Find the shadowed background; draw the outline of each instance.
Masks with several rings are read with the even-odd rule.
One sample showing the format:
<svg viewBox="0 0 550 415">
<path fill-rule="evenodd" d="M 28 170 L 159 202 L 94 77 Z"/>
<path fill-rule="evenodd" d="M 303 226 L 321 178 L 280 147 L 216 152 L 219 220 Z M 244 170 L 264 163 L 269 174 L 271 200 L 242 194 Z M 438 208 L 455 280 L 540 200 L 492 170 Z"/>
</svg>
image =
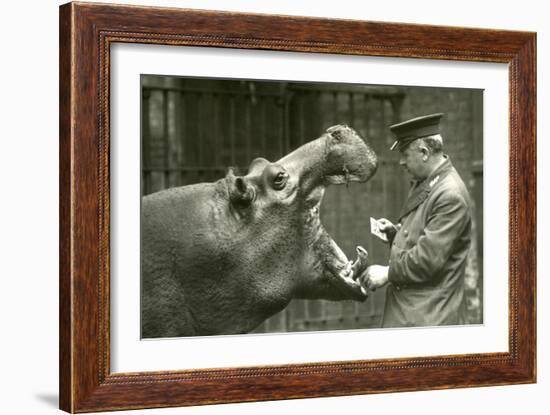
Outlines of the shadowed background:
<svg viewBox="0 0 550 415">
<path fill-rule="evenodd" d="M 413 117 L 436 112 L 447 113 L 441 124 L 445 150 L 468 187 L 474 203 L 474 219 L 473 242 L 466 273 L 467 323 L 481 323 L 483 319 L 483 248 L 483 96 L 481 90 L 469 89 L 387 86 L 343 84 L 183 78 L 142 74 L 142 127 L 142 195 L 173 187 L 195 183 L 215 181 L 225 176 L 229 166 L 236 167 L 243 174 L 254 157 L 263 157 L 273 162 L 303 144 L 318 137 L 332 124 L 346 123 L 367 139 L 379 158 L 379 172 L 367 183 L 328 187 L 321 209 L 322 223 L 349 258 L 355 258 L 355 245 L 361 245 L 368 250 L 370 263 L 387 264 L 389 247 L 370 234 L 370 217 L 396 219 L 408 192 L 408 178 L 399 165 L 397 153 L 388 151 L 393 140 L 387 126 Z M 380 327 L 386 289 L 370 294 L 367 302 L 311 300 L 295 300 L 283 311 L 264 322 L 255 332 L 272 332 L 369 328 Z"/>
</svg>

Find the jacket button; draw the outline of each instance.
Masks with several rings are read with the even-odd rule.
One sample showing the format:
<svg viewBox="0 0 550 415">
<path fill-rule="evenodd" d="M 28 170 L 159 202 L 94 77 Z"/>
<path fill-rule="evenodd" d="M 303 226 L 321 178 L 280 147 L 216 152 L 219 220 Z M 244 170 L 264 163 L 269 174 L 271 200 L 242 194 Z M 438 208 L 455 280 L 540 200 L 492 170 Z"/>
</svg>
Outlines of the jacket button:
<svg viewBox="0 0 550 415">
<path fill-rule="evenodd" d="M 406 230 L 404 230 L 404 235 L 407 236 L 408 235 L 408 231 Z"/>
</svg>

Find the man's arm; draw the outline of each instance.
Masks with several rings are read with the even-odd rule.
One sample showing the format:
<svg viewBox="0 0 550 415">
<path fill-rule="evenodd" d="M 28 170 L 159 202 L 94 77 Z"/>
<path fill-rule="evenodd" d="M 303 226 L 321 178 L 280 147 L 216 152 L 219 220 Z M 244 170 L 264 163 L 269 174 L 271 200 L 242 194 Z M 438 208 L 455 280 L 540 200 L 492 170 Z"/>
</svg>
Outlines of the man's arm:
<svg viewBox="0 0 550 415">
<path fill-rule="evenodd" d="M 417 284 L 427 282 L 438 273 L 452 254 L 458 237 L 462 234 L 465 228 L 471 226 L 471 215 L 469 206 L 460 195 L 445 193 L 434 204 L 432 211 L 425 228 L 424 233 L 418 240 L 415 246 L 409 250 L 405 250 L 394 247 L 391 254 L 388 276 L 390 282 L 398 284 Z"/>
</svg>

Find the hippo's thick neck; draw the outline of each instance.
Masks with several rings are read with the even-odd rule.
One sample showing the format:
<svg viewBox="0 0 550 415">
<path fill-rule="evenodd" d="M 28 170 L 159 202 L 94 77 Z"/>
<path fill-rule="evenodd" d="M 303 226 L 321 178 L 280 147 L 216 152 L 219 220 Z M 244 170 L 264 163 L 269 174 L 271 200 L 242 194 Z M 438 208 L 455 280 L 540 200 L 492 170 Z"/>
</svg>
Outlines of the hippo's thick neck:
<svg viewBox="0 0 550 415">
<path fill-rule="evenodd" d="M 330 170 L 326 163 L 328 153 L 327 150 L 327 138 L 324 136 L 319 139 L 308 143 L 302 146 L 278 161 L 289 173 L 290 177 L 297 178 L 298 182 L 297 184 L 302 194 L 307 194 L 313 191 L 318 186 L 323 184 L 324 179 Z"/>
</svg>

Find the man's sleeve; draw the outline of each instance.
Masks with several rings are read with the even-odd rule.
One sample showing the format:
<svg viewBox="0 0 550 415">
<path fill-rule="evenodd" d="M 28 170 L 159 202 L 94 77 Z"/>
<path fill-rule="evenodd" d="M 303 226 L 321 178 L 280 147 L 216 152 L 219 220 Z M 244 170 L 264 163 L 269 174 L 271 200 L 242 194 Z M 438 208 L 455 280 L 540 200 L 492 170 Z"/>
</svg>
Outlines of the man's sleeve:
<svg viewBox="0 0 550 415">
<path fill-rule="evenodd" d="M 390 282 L 398 284 L 415 284 L 427 282 L 440 271 L 454 251 L 457 240 L 466 228 L 471 226 L 470 208 L 461 196 L 453 194 L 444 194 L 435 202 L 425 228 L 424 233 L 418 240 L 415 246 L 407 250 L 393 247 L 391 252 L 388 277 Z"/>
<path fill-rule="evenodd" d="M 393 225 L 394 229 L 393 231 L 388 234 L 387 233 L 388 242 L 390 245 L 393 244 L 395 237 L 400 226 L 400 224 L 395 224 L 397 225 Z"/>
</svg>

